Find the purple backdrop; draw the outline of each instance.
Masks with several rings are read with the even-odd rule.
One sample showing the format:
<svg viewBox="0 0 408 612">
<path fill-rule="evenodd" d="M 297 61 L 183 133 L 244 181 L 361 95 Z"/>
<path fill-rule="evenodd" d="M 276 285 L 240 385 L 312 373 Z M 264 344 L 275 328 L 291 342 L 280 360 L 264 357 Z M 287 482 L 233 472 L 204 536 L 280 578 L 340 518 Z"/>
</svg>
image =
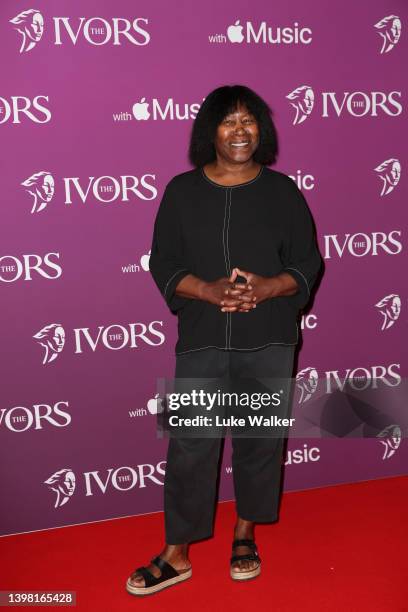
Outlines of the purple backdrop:
<svg viewBox="0 0 408 612">
<path fill-rule="evenodd" d="M 293 177 L 304 193 L 315 219 L 326 270 L 313 306 L 302 322 L 303 343 L 297 368 L 300 379 L 312 372 L 335 389 L 338 379 L 360 376 L 372 379 L 382 366 L 389 384 L 397 386 L 406 374 L 406 268 L 405 251 L 406 203 L 404 199 L 405 101 L 407 38 L 401 26 L 408 15 L 407 3 L 396 0 L 324 2 L 249 2 L 238 0 L 197 2 L 61 1 L 54 5 L 40 0 L 30 10 L 24 2 L 3 1 L 0 10 L 2 57 L 0 99 L 1 163 L 3 188 L 0 261 L 2 368 L 0 417 L 1 455 L 1 535 L 161 510 L 166 441 L 157 438 L 153 409 L 157 378 L 173 376 L 176 318 L 170 314 L 147 269 L 154 217 L 165 185 L 172 176 L 188 169 L 187 150 L 193 117 L 208 92 L 219 85 L 241 83 L 254 88 L 272 106 L 280 140 L 279 170 Z M 408 446 L 400 439 L 388 448 L 380 439 L 342 440 L 290 439 L 284 488 L 290 490 L 407 473 Z M 233 496 L 229 440 L 225 450 L 220 500 Z"/>
</svg>

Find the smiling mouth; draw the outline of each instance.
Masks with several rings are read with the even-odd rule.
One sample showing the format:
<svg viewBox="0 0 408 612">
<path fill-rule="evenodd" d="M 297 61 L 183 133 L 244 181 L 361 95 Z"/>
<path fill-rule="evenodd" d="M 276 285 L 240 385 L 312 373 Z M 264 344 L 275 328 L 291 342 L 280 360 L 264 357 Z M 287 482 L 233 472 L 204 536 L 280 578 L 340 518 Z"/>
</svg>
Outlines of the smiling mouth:
<svg viewBox="0 0 408 612">
<path fill-rule="evenodd" d="M 236 147 L 244 147 L 248 145 L 249 145 L 249 141 L 245 141 L 243 142 L 235 143 L 231 143 L 231 146 Z"/>
</svg>

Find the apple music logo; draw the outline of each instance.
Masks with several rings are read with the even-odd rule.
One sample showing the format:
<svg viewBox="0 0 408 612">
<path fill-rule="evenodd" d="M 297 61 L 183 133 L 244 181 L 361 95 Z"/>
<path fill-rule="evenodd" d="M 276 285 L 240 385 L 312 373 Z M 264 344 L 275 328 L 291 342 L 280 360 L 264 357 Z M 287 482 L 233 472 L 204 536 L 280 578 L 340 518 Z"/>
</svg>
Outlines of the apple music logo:
<svg viewBox="0 0 408 612">
<path fill-rule="evenodd" d="M 244 27 L 240 25 L 240 20 L 237 20 L 234 25 L 230 25 L 227 30 L 227 34 L 228 40 L 232 43 L 241 43 L 244 41 L 244 37 L 242 33 L 243 28 Z"/>
<path fill-rule="evenodd" d="M 131 112 L 127 111 L 113 113 L 113 120 L 116 122 L 133 121 L 134 120 L 143 122 L 149 120 L 186 120 L 195 119 L 202 102 L 197 103 L 179 102 L 171 98 L 160 100 L 154 97 L 150 101 L 146 101 L 146 97 L 143 97 L 132 105 Z"/>
<path fill-rule="evenodd" d="M 138 120 L 148 120 L 150 116 L 149 110 L 148 109 L 149 103 L 145 102 L 145 98 L 144 96 L 141 100 L 133 105 L 132 110 L 134 118 Z"/>
<path fill-rule="evenodd" d="M 227 27 L 226 34 L 211 34 L 208 38 L 210 43 L 240 43 L 285 44 L 310 44 L 312 41 L 312 29 L 305 27 L 300 27 L 298 22 L 294 22 L 293 26 L 278 27 L 268 25 L 264 20 L 255 26 L 251 21 L 246 21 L 244 25 L 241 25 L 239 19 Z"/>
<path fill-rule="evenodd" d="M 194 119 L 197 114 L 200 107 L 200 103 L 195 103 L 191 104 L 187 103 L 179 103 L 170 98 L 162 102 L 155 98 L 151 99 L 151 113 L 149 110 L 149 102 L 146 102 L 146 98 L 142 97 L 140 101 L 133 104 L 132 109 L 133 118 L 139 121 L 147 121 L 150 117 L 154 120 L 162 119 L 179 120 Z"/>
<path fill-rule="evenodd" d="M 149 264 L 150 260 L 151 250 L 149 250 L 148 253 L 143 254 L 140 258 L 140 265 L 135 263 L 131 263 L 121 266 L 122 273 L 130 273 L 143 271 L 144 272 L 149 272 Z"/>
<path fill-rule="evenodd" d="M 161 397 L 159 393 L 155 393 L 154 397 L 149 398 L 146 404 L 146 407 L 143 407 L 134 409 L 130 409 L 128 412 L 130 418 L 143 417 L 149 415 L 155 415 L 163 413 L 164 409 L 163 400 L 165 399 Z"/>
</svg>

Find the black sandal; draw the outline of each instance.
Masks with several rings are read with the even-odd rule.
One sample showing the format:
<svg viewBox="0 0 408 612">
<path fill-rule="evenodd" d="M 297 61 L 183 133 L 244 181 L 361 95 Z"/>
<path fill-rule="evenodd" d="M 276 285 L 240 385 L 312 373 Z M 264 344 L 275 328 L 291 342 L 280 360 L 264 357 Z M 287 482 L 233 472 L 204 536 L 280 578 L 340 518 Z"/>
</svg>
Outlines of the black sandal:
<svg viewBox="0 0 408 612">
<path fill-rule="evenodd" d="M 134 572 L 128 579 L 126 585 L 126 590 L 133 595 L 145 595 L 152 594 L 173 585 L 188 579 L 192 576 L 192 569 L 191 567 L 186 571 L 179 572 L 163 559 L 158 556 L 151 560 L 151 563 L 155 564 L 161 571 L 161 575 L 158 577 L 155 576 L 144 566 L 137 568 Z M 130 581 L 136 572 L 139 572 L 143 577 L 145 581 L 145 586 L 139 587 L 132 585 Z"/>
<path fill-rule="evenodd" d="M 232 555 L 230 561 L 231 566 L 230 573 L 232 579 L 237 580 L 246 580 L 254 578 L 260 574 L 261 568 L 260 569 L 261 562 L 261 558 L 259 557 L 256 543 L 252 540 L 244 539 L 235 539 L 232 544 L 233 554 L 234 552 L 234 548 L 240 546 L 246 546 L 250 548 L 252 552 L 240 555 Z M 258 561 L 258 564 L 256 568 L 247 571 L 239 570 L 234 570 L 231 565 L 240 560 L 251 560 Z"/>
</svg>

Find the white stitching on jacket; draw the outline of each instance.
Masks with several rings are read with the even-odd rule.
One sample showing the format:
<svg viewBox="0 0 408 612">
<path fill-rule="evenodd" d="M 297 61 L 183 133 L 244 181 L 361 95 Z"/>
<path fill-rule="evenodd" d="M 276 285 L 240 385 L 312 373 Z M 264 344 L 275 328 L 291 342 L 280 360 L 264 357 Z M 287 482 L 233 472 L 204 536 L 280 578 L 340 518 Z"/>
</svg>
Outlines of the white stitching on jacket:
<svg viewBox="0 0 408 612">
<path fill-rule="evenodd" d="M 229 277 L 231 274 L 231 267 L 229 249 L 229 224 L 230 220 L 231 202 L 231 191 L 227 191 L 227 203 L 228 209 L 227 207 L 228 212 L 227 219 L 226 240 L 226 249 L 228 260 L 228 266 L 227 270 Z M 229 195 L 229 201 L 228 198 L 228 193 Z"/>
<path fill-rule="evenodd" d="M 207 176 L 204 172 L 203 167 L 201 167 L 201 173 L 204 178 L 205 179 L 211 184 L 217 187 L 219 187 L 229 189 L 235 188 L 244 187 L 251 184 L 257 180 L 262 174 L 263 172 L 264 166 L 262 165 L 260 170 L 258 174 L 251 180 L 247 182 L 241 184 L 228 186 L 229 185 L 222 185 L 215 182 L 210 179 Z"/>
<path fill-rule="evenodd" d="M 227 349 L 224 347 L 220 347 L 213 345 L 198 348 L 180 352 L 175 355 L 179 355 L 191 352 L 202 350 L 209 348 L 215 348 L 221 350 L 229 350 L 246 351 L 251 351 L 275 344 L 289 346 L 295 346 L 298 342 L 293 343 L 275 342 L 271 342 L 264 345 L 256 347 L 243 349 L 239 348 L 231 347 Z"/>
<path fill-rule="evenodd" d="M 308 294 L 310 295 L 310 291 L 308 283 L 306 278 L 302 273 L 301 271 L 293 267 L 287 267 L 283 269 L 291 269 L 297 271 L 303 278 L 306 284 L 307 290 L 308 290 Z"/>
<path fill-rule="evenodd" d="M 229 224 L 231 212 L 231 210 L 232 190 L 230 188 L 229 193 L 229 207 L 228 212 L 229 212 L 228 216 L 227 235 L 227 249 L 229 264 L 229 275 L 231 275 L 231 266 L 229 254 Z M 231 341 L 232 319 L 232 313 L 227 313 L 229 320 L 229 337 L 228 341 L 229 345 L 229 348 L 231 348 Z"/>
<path fill-rule="evenodd" d="M 226 189 L 226 205 L 225 212 L 226 213 L 228 207 L 228 213 L 230 210 L 232 189 L 243 187 L 250 185 L 260 178 L 263 174 L 264 166 L 262 165 L 257 175 L 251 180 L 247 182 L 241 184 L 228 186 L 219 184 L 211 180 L 205 173 L 202 166 L 200 169 L 201 174 L 204 179 L 209 183 L 216 187 Z M 231 313 L 227 311 L 226 324 L 226 344 L 225 349 L 229 348 L 228 347 L 228 341 L 231 342 L 231 327 L 232 329 L 231 320 Z M 225 213 L 224 215 L 223 240 L 224 252 L 224 256 L 228 275 L 230 275 L 230 265 L 228 249 L 226 249 L 225 241 L 224 236 L 225 228 Z M 229 207 L 228 206 L 228 191 L 230 196 Z M 229 339 L 228 336 L 228 324 L 229 326 Z M 229 215 L 228 217 L 228 228 L 229 226 Z M 226 252 L 228 255 L 228 262 L 227 257 Z"/>
<path fill-rule="evenodd" d="M 224 219 L 222 236 L 223 240 L 224 257 L 225 261 L 226 269 L 227 275 L 228 273 L 228 263 L 227 258 L 226 239 L 225 241 L 226 234 L 225 229 L 226 231 L 226 219 L 228 204 L 228 190 L 226 190 L 226 197 L 224 213 Z M 226 319 L 225 340 L 225 345 L 226 343 L 225 349 L 227 349 L 228 343 L 228 323 L 229 319 L 228 315 L 229 313 L 227 311 L 226 315 Z"/>
<path fill-rule="evenodd" d="M 189 271 L 186 269 L 180 269 L 174 273 L 169 279 L 166 284 L 163 291 L 164 296 L 166 297 L 166 294 L 168 286 L 172 279 L 179 273 L 183 271 Z"/>
</svg>

